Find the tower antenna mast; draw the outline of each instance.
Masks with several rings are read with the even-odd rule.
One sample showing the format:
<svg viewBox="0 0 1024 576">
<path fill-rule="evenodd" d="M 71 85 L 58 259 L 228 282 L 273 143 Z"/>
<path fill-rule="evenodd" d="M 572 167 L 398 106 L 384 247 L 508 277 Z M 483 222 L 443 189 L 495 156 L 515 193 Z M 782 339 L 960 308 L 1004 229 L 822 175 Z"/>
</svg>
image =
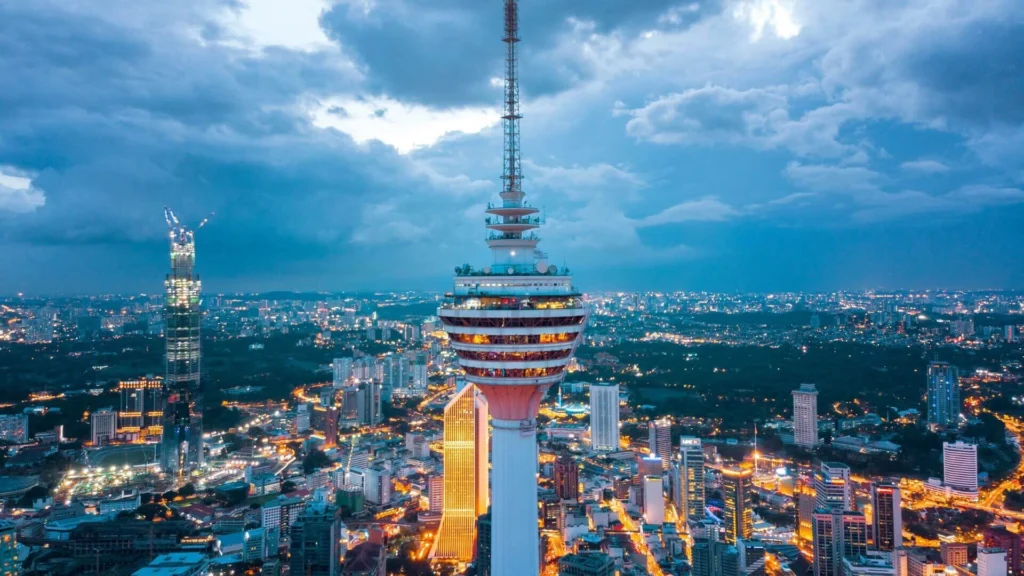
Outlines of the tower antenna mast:
<svg viewBox="0 0 1024 576">
<path fill-rule="evenodd" d="M 522 178 L 520 144 L 520 102 L 518 72 L 518 46 L 519 41 L 518 0 L 505 0 L 505 32 L 503 40 L 507 45 L 505 79 L 505 90 L 503 124 L 504 136 L 503 190 L 500 195 L 506 206 L 521 206 L 523 197 L 521 182 Z"/>
</svg>

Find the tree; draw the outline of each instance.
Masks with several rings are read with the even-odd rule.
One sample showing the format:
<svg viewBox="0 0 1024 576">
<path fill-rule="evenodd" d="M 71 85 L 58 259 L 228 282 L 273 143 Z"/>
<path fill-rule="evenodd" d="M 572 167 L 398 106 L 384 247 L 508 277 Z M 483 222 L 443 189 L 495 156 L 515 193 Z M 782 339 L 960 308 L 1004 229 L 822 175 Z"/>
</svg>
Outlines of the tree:
<svg viewBox="0 0 1024 576">
<path fill-rule="evenodd" d="M 170 490 L 162 494 L 162 499 L 169 502 L 174 500 L 179 494 L 177 491 Z"/>
<path fill-rule="evenodd" d="M 179 491 L 179 495 L 184 498 L 188 498 L 195 495 L 196 491 L 195 487 L 192 483 L 188 483 L 181 487 Z"/>
<path fill-rule="evenodd" d="M 285 494 L 293 492 L 296 488 L 296 484 L 290 480 L 287 480 L 282 483 L 281 488 L 281 492 Z"/>
<path fill-rule="evenodd" d="M 305 474 L 318 470 L 331 464 L 330 460 L 323 451 L 314 449 L 307 455 L 303 461 L 303 470 Z"/>
</svg>

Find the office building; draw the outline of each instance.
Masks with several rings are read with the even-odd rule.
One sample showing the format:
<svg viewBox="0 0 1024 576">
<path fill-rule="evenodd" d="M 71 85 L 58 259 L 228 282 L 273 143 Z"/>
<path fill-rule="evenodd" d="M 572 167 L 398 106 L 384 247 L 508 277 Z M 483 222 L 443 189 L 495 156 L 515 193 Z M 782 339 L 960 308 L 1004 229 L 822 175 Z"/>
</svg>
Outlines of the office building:
<svg viewBox="0 0 1024 576">
<path fill-rule="evenodd" d="M 0 521 L 0 576 L 16 576 L 21 573 L 21 563 L 19 559 L 16 525 L 12 522 L 8 521 Z"/>
<path fill-rule="evenodd" d="M 793 422 L 794 440 L 796 445 L 808 449 L 812 449 L 818 445 L 818 413 L 817 409 L 818 393 L 814 384 L 802 384 L 799 389 L 793 392 Z"/>
<path fill-rule="evenodd" d="M 716 576 L 741 576 L 741 570 L 739 556 L 739 552 L 736 546 L 725 543 L 716 546 Z"/>
<path fill-rule="evenodd" d="M 843 463 L 831 462 L 823 462 L 819 470 L 814 473 L 814 487 L 816 499 L 816 509 L 824 509 L 836 512 L 853 509 L 852 488 L 850 480 L 850 468 Z"/>
<path fill-rule="evenodd" d="M 929 363 L 926 374 L 927 384 L 927 420 L 930 425 L 942 427 L 958 427 L 961 407 L 959 379 L 957 369 L 946 362 L 933 361 Z"/>
<path fill-rule="evenodd" d="M 477 571 L 478 576 L 492 576 L 491 564 L 492 534 L 491 516 L 489 510 L 488 513 L 480 516 L 477 521 L 477 538 L 475 566 Z"/>
<path fill-rule="evenodd" d="M 430 555 L 434 558 L 470 562 L 474 559 L 477 519 L 487 512 L 489 475 L 488 464 L 488 403 L 477 386 L 467 386 L 452 398 L 444 410 L 444 458 L 443 509 L 441 524 Z"/>
<path fill-rule="evenodd" d="M 29 438 L 29 427 L 28 422 L 29 416 L 26 414 L 12 414 L 8 415 L 0 415 L 0 440 L 17 444 L 27 443 Z"/>
<path fill-rule="evenodd" d="M 703 518 L 705 514 L 705 463 L 701 440 L 694 437 L 681 437 L 678 459 L 672 462 L 672 488 L 673 500 L 679 513 L 685 518 Z"/>
<path fill-rule="evenodd" d="M 940 554 L 943 563 L 949 566 L 965 566 L 968 562 L 968 544 L 961 542 L 940 542 Z"/>
<path fill-rule="evenodd" d="M 579 492 L 578 469 L 575 461 L 569 454 L 562 454 L 556 459 L 553 469 L 553 478 L 555 490 L 557 495 L 560 500 L 566 500 L 579 501 Z"/>
<path fill-rule="evenodd" d="M 648 423 L 648 445 L 652 456 L 656 456 L 662 460 L 662 470 L 667 472 L 671 458 L 672 449 L 671 434 L 671 421 L 667 419 L 656 420 Z"/>
<path fill-rule="evenodd" d="M 290 528 L 290 569 L 292 575 L 321 576 L 335 576 L 339 574 L 347 540 L 347 532 L 334 506 L 316 498 L 309 502 Z"/>
<path fill-rule="evenodd" d="M 980 548 L 978 551 L 977 564 L 977 576 L 1007 576 L 1008 572 L 1007 554 L 1005 550 L 997 548 Z"/>
<path fill-rule="evenodd" d="M 617 383 L 597 382 L 591 384 L 589 389 L 590 405 L 591 439 L 591 447 L 596 451 L 616 451 L 620 449 L 619 436 L 619 387 Z"/>
<path fill-rule="evenodd" d="M 91 441 L 93 446 L 100 446 L 108 443 L 116 437 L 117 421 L 117 414 L 112 407 L 108 407 L 97 410 L 90 415 L 91 433 Z"/>
<path fill-rule="evenodd" d="M 820 509 L 813 514 L 812 521 L 812 529 L 813 535 L 812 546 L 813 566 L 814 576 L 838 576 L 835 554 L 837 546 L 835 530 L 836 526 L 835 515 L 832 511 Z"/>
<path fill-rule="evenodd" d="M 301 403 L 296 406 L 295 418 L 294 422 L 296 434 L 302 434 L 308 432 L 311 426 L 311 415 L 308 404 L 304 403 Z"/>
<path fill-rule="evenodd" d="M 978 473 L 977 446 L 960 441 L 953 443 L 943 442 L 943 484 L 957 494 L 976 497 L 978 490 Z"/>
<path fill-rule="evenodd" d="M 849 510 L 835 516 L 840 525 L 836 530 L 836 534 L 839 538 L 838 543 L 840 545 L 835 558 L 857 558 L 868 553 L 868 530 L 865 514 Z"/>
<path fill-rule="evenodd" d="M 162 379 L 145 379 L 118 382 L 118 388 L 121 398 L 121 408 L 118 414 L 118 432 L 128 437 L 134 435 L 136 441 L 143 441 L 148 437 L 160 438 L 162 433 L 163 411 L 163 394 L 164 384 Z"/>
<path fill-rule="evenodd" d="M 605 553 L 586 553 L 584 554 L 569 554 L 559 559 L 558 564 L 558 576 L 615 576 L 615 562 Z"/>
<path fill-rule="evenodd" d="M 871 488 L 872 522 L 875 549 L 885 552 L 891 552 L 903 545 L 902 534 L 901 491 L 898 486 L 888 483 L 873 483 Z"/>
<path fill-rule="evenodd" d="M 990 526 L 985 528 L 982 541 L 985 548 L 999 548 L 1006 552 L 1006 559 L 1008 566 L 1008 573 L 1014 576 L 1021 576 L 1022 572 L 1022 538 L 1020 534 L 1011 532 L 1004 526 Z"/>
<path fill-rule="evenodd" d="M 753 476 L 753 471 L 748 469 L 728 468 L 722 470 L 722 487 L 725 503 L 724 521 L 725 527 L 725 541 L 730 544 L 734 544 L 739 539 L 750 539 L 753 533 L 753 514 L 751 496 Z"/>
<path fill-rule="evenodd" d="M 412 388 L 421 391 L 426 389 L 428 384 L 428 364 L 426 354 L 422 353 L 416 353 L 411 361 L 412 381 Z"/>
<path fill-rule="evenodd" d="M 186 476 L 199 469 L 203 461 L 203 429 L 202 422 L 203 406 L 200 381 L 201 367 L 201 314 L 200 305 L 201 283 L 195 268 L 195 232 L 181 224 L 169 209 L 166 215 L 170 231 L 171 253 L 171 272 L 166 276 L 164 313 L 166 352 L 166 368 L 160 463 L 162 471 L 178 477 Z"/>
<path fill-rule="evenodd" d="M 663 482 L 661 476 L 651 475 L 644 478 L 643 484 L 644 498 L 643 510 L 645 523 L 659 526 L 665 522 L 665 502 L 663 492 Z"/>
</svg>

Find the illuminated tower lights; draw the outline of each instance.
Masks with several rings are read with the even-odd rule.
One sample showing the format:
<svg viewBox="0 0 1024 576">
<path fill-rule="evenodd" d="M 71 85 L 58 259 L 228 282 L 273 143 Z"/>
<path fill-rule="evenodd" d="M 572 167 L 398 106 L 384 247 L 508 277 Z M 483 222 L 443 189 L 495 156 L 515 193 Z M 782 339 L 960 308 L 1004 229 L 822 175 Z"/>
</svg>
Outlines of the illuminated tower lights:
<svg viewBox="0 0 1024 576">
<path fill-rule="evenodd" d="M 165 307 L 166 361 L 165 395 L 161 447 L 161 468 L 168 473 L 181 477 L 199 469 L 203 461 L 202 436 L 202 402 L 200 380 L 201 353 L 200 348 L 200 303 L 201 285 L 199 277 L 195 272 L 195 231 L 181 224 L 171 210 L 164 209 L 170 231 L 171 257 L 171 273 L 167 275 L 165 283 L 166 293 Z M 201 228 L 208 221 L 204 220 L 197 228 Z"/>
<path fill-rule="evenodd" d="M 494 576 L 521 576 L 538 573 L 540 563 L 537 515 L 537 472 L 536 421 L 539 405 L 549 387 L 562 381 L 571 357 L 580 340 L 587 316 L 580 294 L 575 288 L 567 270 L 550 266 L 537 248 L 539 239 L 534 232 L 541 223 L 537 209 L 524 203 L 519 143 L 518 28 L 518 1 L 504 0 L 506 59 L 505 75 L 503 185 L 500 204 L 487 207 L 488 244 L 492 254 L 492 265 L 477 271 L 468 265 L 457 268 L 453 291 L 438 312 L 468 381 L 478 386 L 487 399 L 493 420 L 492 548 L 491 565 Z"/>
</svg>

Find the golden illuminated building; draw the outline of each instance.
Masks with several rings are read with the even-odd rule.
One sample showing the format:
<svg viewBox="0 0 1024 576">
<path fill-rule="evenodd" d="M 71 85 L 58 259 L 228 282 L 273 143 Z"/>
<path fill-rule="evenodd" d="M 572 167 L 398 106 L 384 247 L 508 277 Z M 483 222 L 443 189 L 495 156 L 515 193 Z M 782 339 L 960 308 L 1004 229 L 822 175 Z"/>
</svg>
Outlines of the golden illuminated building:
<svg viewBox="0 0 1024 576">
<path fill-rule="evenodd" d="M 727 468 L 722 470 L 722 480 L 725 505 L 725 541 L 730 544 L 735 544 L 737 539 L 750 539 L 753 533 L 753 515 L 751 495 L 753 471 L 748 469 Z"/>
<path fill-rule="evenodd" d="M 118 387 L 121 398 L 121 408 L 118 414 L 118 433 L 128 436 L 137 435 L 136 440 L 140 442 L 151 436 L 159 439 L 162 432 L 163 404 L 163 382 L 161 378 L 150 379 L 145 378 L 138 380 L 120 381 Z"/>
<path fill-rule="evenodd" d="M 464 562 L 473 561 L 476 547 L 476 523 L 479 516 L 487 512 L 488 504 L 488 404 L 476 386 L 468 385 L 451 400 L 444 410 L 444 468 L 442 521 L 431 554 L 431 558 Z"/>
</svg>

